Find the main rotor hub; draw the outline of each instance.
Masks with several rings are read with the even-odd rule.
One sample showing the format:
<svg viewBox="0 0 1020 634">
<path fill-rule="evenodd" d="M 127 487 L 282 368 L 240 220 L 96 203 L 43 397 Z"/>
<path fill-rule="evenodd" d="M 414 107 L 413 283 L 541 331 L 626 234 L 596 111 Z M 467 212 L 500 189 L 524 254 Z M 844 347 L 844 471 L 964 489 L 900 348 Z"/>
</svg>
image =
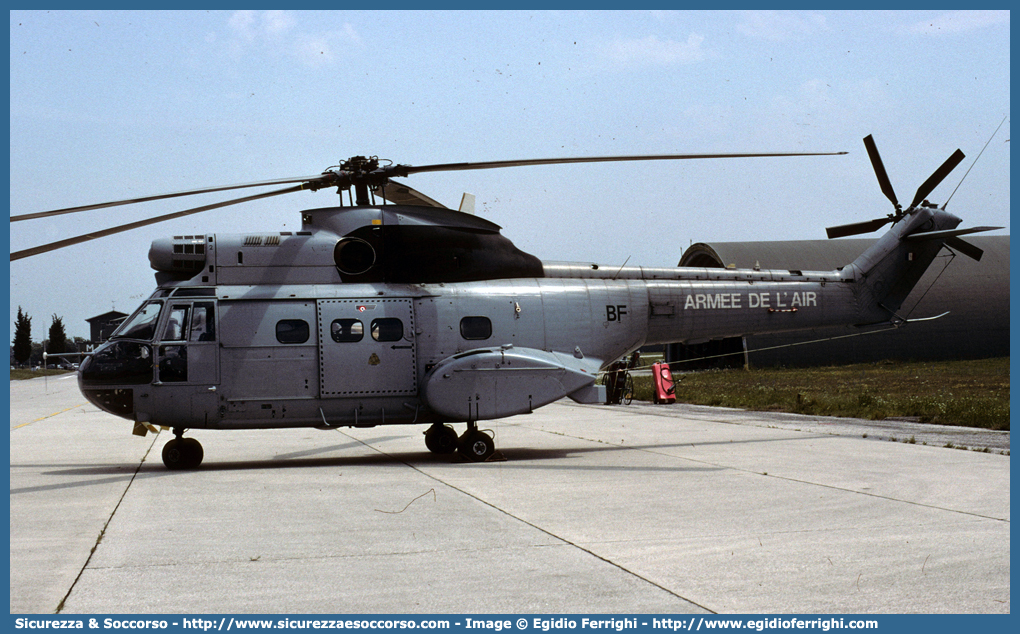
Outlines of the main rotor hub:
<svg viewBox="0 0 1020 634">
<path fill-rule="evenodd" d="M 379 168 L 379 161 L 378 157 L 372 157 L 356 156 L 340 163 L 341 170 L 352 172 L 352 175 L 363 176 L 375 171 Z"/>
</svg>

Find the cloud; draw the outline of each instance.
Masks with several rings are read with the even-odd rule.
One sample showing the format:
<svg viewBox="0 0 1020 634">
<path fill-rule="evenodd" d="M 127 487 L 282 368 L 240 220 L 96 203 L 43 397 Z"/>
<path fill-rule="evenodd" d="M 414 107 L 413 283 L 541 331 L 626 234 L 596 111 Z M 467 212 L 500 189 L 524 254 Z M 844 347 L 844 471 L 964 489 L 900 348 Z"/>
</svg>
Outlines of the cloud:
<svg viewBox="0 0 1020 634">
<path fill-rule="evenodd" d="M 864 123 L 873 112 L 894 111 L 897 105 L 888 93 L 883 82 L 873 77 L 850 82 L 818 78 L 803 81 L 794 91 L 777 95 L 770 102 L 771 114 L 769 118 L 787 130 L 834 129 L 840 126 L 852 128 Z"/>
<path fill-rule="evenodd" d="M 297 19 L 291 11 L 270 11 L 258 12 L 245 10 L 232 13 L 227 22 L 229 36 L 225 45 L 231 56 L 237 59 L 256 51 L 291 57 L 306 66 L 315 67 L 333 64 L 339 57 L 338 49 L 350 44 L 361 46 L 361 38 L 353 26 L 346 22 L 339 31 L 308 32 L 301 29 Z M 214 37 L 206 40 L 215 41 Z"/>
<path fill-rule="evenodd" d="M 781 11 L 748 11 L 741 14 L 743 19 L 736 27 L 737 31 L 743 35 L 757 39 L 764 39 L 775 42 L 788 41 L 814 35 L 829 30 L 825 16 L 817 13 L 805 13 Z"/>
<path fill-rule="evenodd" d="M 262 29 L 269 37 L 282 37 L 292 30 L 296 24 L 296 20 L 289 14 L 283 11 L 266 11 L 262 16 Z"/>
<path fill-rule="evenodd" d="M 259 39 L 283 37 L 296 26 L 296 19 L 285 11 L 271 11 L 259 12 L 247 10 L 233 12 L 228 20 L 228 27 L 235 37 L 246 42 L 254 42 Z"/>
<path fill-rule="evenodd" d="M 705 54 L 701 47 L 704 37 L 696 34 L 691 34 L 685 42 L 670 40 L 661 41 L 653 35 L 641 39 L 623 40 L 618 40 L 609 45 L 604 52 L 609 59 L 617 64 L 628 65 L 668 65 L 693 63 L 704 59 Z"/>
<path fill-rule="evenodd" d="M 972 31 L 994 25 L 1008 23 L 1010 19 L 1010 13 L 1007 9 L 999 11 L 957 11 L 940 14 L 933 19 L 921 21 L 910 26 L 908 30 L 912 33 L 927 35 L 940 35 Z"/>
<path fill-rule="evenodd" d="M 257 36 L 257 31 L 255 26 L 256 20 L 256 15 L 254 11 L 247 10 L 243 11 L 237 11 L 232 14 L 228 21 L 228 27 L 235 37 L 247 42 L 253 42 Z"/>
<path fill-rule="evenodd" d="M 333 52 L 333 48 L 330 44 L 330 37 L 323 35 L 303 35 L 296 40 L 293 44 L 293 53 L 295 57 L 305 65 L 313 67 L 329 65 L 335 61 L 335 56 Z"/>
</svg>

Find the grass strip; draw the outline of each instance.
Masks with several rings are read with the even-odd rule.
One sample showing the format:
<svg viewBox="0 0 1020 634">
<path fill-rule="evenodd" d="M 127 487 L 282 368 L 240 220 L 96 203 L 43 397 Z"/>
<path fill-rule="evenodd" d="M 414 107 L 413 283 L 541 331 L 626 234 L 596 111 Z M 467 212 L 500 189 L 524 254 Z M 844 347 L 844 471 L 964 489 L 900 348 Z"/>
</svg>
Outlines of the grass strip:
<svg viewBox="0 0 1020 634">
<path fill-rule="evenodd" d="M 703 405 L 731 407 L 757 411 L 778 411 L 814 415 L 842 416 L 874 420 L 902 418 L 918 422 L 999 430 L 1010 430 L 1010 414 L 1009 357 L 990 359 L 942 362 L 885 362 L 810 368 L 779 368 L 714 370 L 674 374 L 675 379 L 682 377 L 676 389 L 678 402 Z M 635 376 L 635 399 L 652 401 L 651 377 Z"/>
</svg>

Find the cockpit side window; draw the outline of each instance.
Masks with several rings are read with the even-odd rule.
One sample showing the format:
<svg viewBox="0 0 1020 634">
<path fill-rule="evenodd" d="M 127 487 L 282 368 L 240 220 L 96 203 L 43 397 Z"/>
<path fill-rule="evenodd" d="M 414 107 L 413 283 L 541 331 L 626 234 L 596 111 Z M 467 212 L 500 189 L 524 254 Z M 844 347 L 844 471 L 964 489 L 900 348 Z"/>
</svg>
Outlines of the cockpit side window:
<svg viewBox="0 0 1020 634">
<path fill-rule="evenodd" d="M 216 341 L 215 331 L 214 304 L 211 302 L 196 302 L 193 307 L 191 319 L 189 341 Z"/>
<path fill-rule="evenodd" d="M 183 305 L 173 305 L 171 309 L 170 314 L 162 335 L 161 341 L 182 341 L 186 339 L 186 335 L 188 322 L 188 310 L 189 306 Z"/>
<path fill-rule="evenodd" d="M 126 321 L 112 333 L 111 338 L 125 338 L 151 340 L 155 333 L 155 327 L 160 315 L 163 302 L 156 301 L 146 303 L 141 307 Z"/>
</svg>

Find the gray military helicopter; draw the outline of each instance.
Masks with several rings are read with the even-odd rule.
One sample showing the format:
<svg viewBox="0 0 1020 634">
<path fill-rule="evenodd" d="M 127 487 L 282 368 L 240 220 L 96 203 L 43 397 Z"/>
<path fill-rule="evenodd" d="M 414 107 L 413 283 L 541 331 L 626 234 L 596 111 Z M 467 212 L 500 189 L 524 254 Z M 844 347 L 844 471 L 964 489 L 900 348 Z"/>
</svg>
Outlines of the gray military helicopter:
<svg viewBox="0 0 1020 634">
<path fill-rule="evenodd" d="M 12 222 L 159 199 L 285 183 L 285 188 L 186 210 L 10 254 L 11 261 L 173 218 L 290 192 L 337 187 L 342 206 L 303 210 L 301 231 L 182 235 L 153 241 L 149 254 L 158 288 L 79 368 L 79 387 L 88 400 L 101 409 L 133 421 L 136 435 L 171 427 L 175 437 L 164 445 L 162 460 L 171 469 L 196 468 L 205 454 L 197 439 L 182 437 L 186 429 L 237 429 L 427 424 L 425 446 L 438 455 L 457 452 L 470 461 L 485 461 L 496 451 L 493 436 L 477 427 L 481 421 L 525 414 L 566 396 L 580 403 L 604 403 L 606 390 L 595 379 L 613 361 L 647 344 L 706 341 L 715 338 L 841 325 L 862 327 L 906 323 L 896 311 L 943 246 L 980 259 L 981 252 L 959 236 L 992 228 L 956 229 L 962 220 L 924 200 L 964 157 L 959 149 L 921 185 L 907 210 L 898 203 L 871 136 L 864 140 L 881 187 L 896 209 L 885 218 L 828 229 L 830 238 L 868 232 L 891 223 L 889 231 L 852 263 L 833 271 L 610 267 L 587 263 L 544 262 L 518 249 L 493 223 L 460 210 L 449 209 L 392 178 L 418 173 L 591 162 L 820 155 L 804 153 L 624 156 L 462 163 L 416 166 L 385 164 L 376 158 L 354 157 L 318 175 L 204 189 L 14 216 Z M 467 423 L 461 435 L 450 424 Z"/>
</svg>

